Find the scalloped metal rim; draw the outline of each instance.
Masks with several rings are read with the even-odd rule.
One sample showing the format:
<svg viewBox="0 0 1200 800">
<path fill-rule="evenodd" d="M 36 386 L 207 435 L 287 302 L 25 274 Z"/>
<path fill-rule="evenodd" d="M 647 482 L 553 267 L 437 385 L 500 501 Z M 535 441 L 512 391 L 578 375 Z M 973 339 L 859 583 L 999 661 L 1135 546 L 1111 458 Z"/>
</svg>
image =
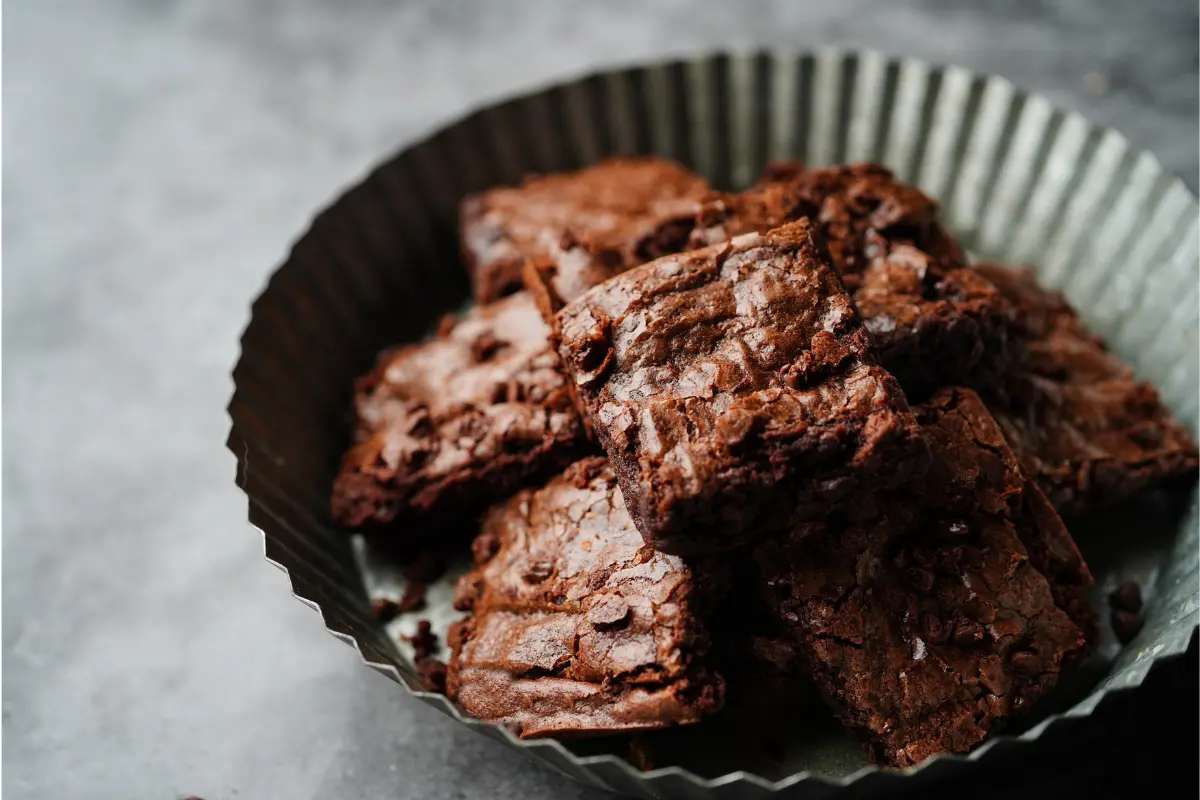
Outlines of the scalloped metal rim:
<svg viewBox="0 0 1200 800">
<path fill-rule="evenodd" d="M 511 747 L 532 751 L 550 751 L 585 770 L 596 784 L 616 791 L 589 767 L 603 765 L 616 769 L 632 781 L 654 784 L 668 778 L 678 778 L 701 790 L 717 789 L 741 782 L 774 793 L 806 782 L 834 788 L 846 788 L 868 775 L 881 773 L 901 779 L 930 769 L 934 764 L 978 762 L 1001 745 L 1028 745 L 1064 719 L 1087 717 L 1107 696 L 1136 691 L 1157 663 L 1183 655 L 1200 630 L 1200 618 L 1192 620 L 1190 636 L 1170 642 L 1133 672 L 1124 685 L 1098 688 L 1068 710 L 1048 716 L 1041 723 L 1018 735 L 999 734 L 966 755 L 940 753 L 904 770 L 868 765 L 842 778 L 833 778 L 805 771 L 774 781 L 740 769 L 709 780 L 677 765 L 642 772 L 615 755 L 577 756 L 555 739 L 520 740 L 504 727 L 465 716 L 445 697 L 410 684 L 394 665 L 368 660 L 354 636 L 330 628 L 320 604 L 296 592 L 288 569 L 265 554 L 267 532 L 248 519 L 248 524 L 264 538 L 264 559 L 287 575 L 292 595 L 319 614 L 328 634 L 356 650 L 365 665 L 403 686 L 408 693 L 473 730 L 502 740 Z M 688 55 L 668 56 L 652 62 L 614 63 L 603 69 L 587 71 L 491 98 L 466 112 L 435 125 L 399 152 L 417 147 L 483 109 L 538 92 L 619 71 L 677 60 L 686 62 L 722 56 L 768 55 L 773 58 L 796 58 L 808 52 L 867 55 L 902 64 L 919 64 L 931 70 L 963 69 L 906 57 L 896 57 L 868 49 L 840 50 L 834 47 L 813 51 L 793 51 L 766 49 L 717 51 Z M 240 453 L 234 444 L 241 439 L 230 411 L 233 399 L 225 408 L 231 430 L 226 445 L 238 461 L 236 485 L 245 493 L 244 480 L 250 460 L 244 448 Z M 381 168 L 395 157 L 395 152 L 369 168 L 359 181 L 351 183 L 313 217 L 338 204 L 352 187 L 374 178 Z M 270 289 L 274 272 L 250 306 L 250 318 L 239 339 L 239 363 L 244 354 L 244 338 L 259 303 Z M 1002 76 L 986 75 L 987 80 L 1000 82 L 1019 96 L 1050 102 L 1042 94 L 1021 90 Z M 1170 175 L 1153 154 L 1139 150 L 1163 175 Z M 1113 129 L 1102 129 L 1123 145 L 1129 146 L 1128 139 Z M 293 247 L 311 232 L 311 226 L 293 240 Z M 984 77 L 978 72 L 963 70 L 973 77 Z M 1182 185 L 1182 180 L 1172 174 L 1173 179 Z"/>
</svg>

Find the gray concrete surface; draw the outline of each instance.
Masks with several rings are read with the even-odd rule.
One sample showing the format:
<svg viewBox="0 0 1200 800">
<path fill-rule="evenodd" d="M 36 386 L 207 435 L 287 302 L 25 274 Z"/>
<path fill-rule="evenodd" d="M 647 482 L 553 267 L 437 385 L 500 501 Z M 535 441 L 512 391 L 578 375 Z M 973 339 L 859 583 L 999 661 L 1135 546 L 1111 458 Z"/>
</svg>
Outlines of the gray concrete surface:
<svg viewBox="0 0 1200 800">
<path fill-rule="evenodd" d="M 288 596 L 284 577 L 261 561 L 261 543 L 245 523 L 245 502 L 232 484 L 234 461 L 224 448 L 229 377 L 249 302 L 314 210 L 381 156 L 476 102 L 540 81 L 603 64 L 722 46 L 869 46 L 1000 73 L 1123 131 L 1197 186 L 1197 15 L 1195 2 L 894 2 L 687 3 L 683 2 L 275 2 L 10 0 L 4 4 L 3 237 L 3 791 L 6 798 L 331 798 L 596 797 L 411 701 L 324 632 L 316 615 Z"/>
</svg>

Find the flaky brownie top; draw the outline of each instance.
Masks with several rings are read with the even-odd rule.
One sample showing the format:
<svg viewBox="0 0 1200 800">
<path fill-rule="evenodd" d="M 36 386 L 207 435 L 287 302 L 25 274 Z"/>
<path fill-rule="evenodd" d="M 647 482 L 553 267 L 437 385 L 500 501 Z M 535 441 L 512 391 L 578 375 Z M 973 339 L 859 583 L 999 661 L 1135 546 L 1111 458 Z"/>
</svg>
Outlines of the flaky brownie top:
<svg viewBox="0 0 1200 800">
<path fill-rule="evenodd" d="M 549 331 L 528 294 L 521 292 L 486 306 L 474 307 L 462 320 L 446 319 L 435 339 L 386 351 L 372 372 L 360 380 L 356 388 L 355 446 L 345 455 L 340 486 L 365 486 L 365 477 L 399 490 L 385 507 L 370 508 L 361 491 L 341 491 L 335 483 L 334 513 L 343 524 L 358 525 L 368 521 L 367 517 L 395 515 L 398 502 L 426 506 L 448 481 L 497 464 L 502 457 L 546 448 L 550 442 L 570 443 L 583 440 L 581 419 L 572 405 L 560 361 L 548 342 Z"/>
<path fill-rule="evenodd" d="M 931 255 L 947 268 L 962 265 L 966 260 L 956 242 L 936 221 L 937 203 L 915 187 L 898 181 L 889 169 L 875 164 L 855 164 L 808 170 L 797 164 L 782 163 L 770 166 L 756 186 L 741 194 L 721 194 L 712 196 L 700 214 L 692 238 L 693 245 L 716 243 L 748 231 L 762 231 L 801 217 L 809 217 L 828 246 L 833 262 L 842 274 L 848 289 L 854 292 L 858 283 L 857 276 L 871 260 L 866 251 L 868 234 L 875 233 L 892 243 L 906 242 Z"/>
<path fill-rule="evenodd" d="M 493 189 L 467 199 L 462 208 L 464 250 L 476 271 L 497 263 L 536 262 L 546 285 L 533 287 L 555 307 L 623 269 L 680 249 L 686 241 L 700 200 L 710 191 L 704 180 L 679 164 L 654 157 L 637 158 L 611 158 L 580 171 L 527 178 L 519 187 Z"/>
</svg>

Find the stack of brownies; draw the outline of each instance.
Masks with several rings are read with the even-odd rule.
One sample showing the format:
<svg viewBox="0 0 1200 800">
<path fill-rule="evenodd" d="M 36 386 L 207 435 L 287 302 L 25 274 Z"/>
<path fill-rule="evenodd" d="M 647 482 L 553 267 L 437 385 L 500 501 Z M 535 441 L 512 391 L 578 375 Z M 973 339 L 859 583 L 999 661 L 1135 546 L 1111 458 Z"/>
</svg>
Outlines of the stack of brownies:
<svg viewBox="0 0 1200 800">
<path fill-rule="evenodd" d="M 1063 298 L 1038 286 L 1028 269 L 969 264 L 929 198 L 876 165 L 807 169 L 797 164 L 774 164 L 748 192 L 724 194 L 679 165 L 653 158 L 609 160 L 580 172 L 539 177 L 469 198 L 461 206 L 461 238 L 478 305 L 425 342 L 387 351 L 356 389 L 357 430 L 332 492 L 334 519 L 348 527 L 407 537 L 444 537 L 467 521 L 476 527 L 475 570 L 460 580 L 455 604 L 468 615 L 452 629 L 447 693 L 466 713 L 508 726 L 523 737 L 616 733 L 700 723 L 739 689 L 733 676 L 771 673 L 776 686 L 813 683 L 876 761 L 905 767 L 938 752 L 965 752 L 1047 693 L 1094 642 L 1098 628 L 1084 595 L 1093 580 L 1062 520 L 1195 473 L 1197 447 L 1146 386 L 1087 332 Z"/>
</svg>

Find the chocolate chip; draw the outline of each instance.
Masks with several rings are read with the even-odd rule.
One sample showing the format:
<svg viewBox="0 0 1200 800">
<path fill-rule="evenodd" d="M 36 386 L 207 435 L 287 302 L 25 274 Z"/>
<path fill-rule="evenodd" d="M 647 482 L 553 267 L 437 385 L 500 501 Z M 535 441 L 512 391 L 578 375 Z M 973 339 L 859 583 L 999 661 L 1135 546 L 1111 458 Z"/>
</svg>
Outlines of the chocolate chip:
<svg viewBox="0 0 1200 800">
<path fill-rule="evenodd" d="M 1042 660 L 1036 653 L 1026 650 L 1019 650 L 1012 653 L 1010 657 L 1010 662 L 1013 669 L 1017 672 L 1024 675 L 1033 675 L 1038 673 L 1042 668 Z"/>
<path fill-rule="evenodd" d="M 1111 607 L 1135 614 L 1141 611 L 1143 604 L 1143 600 L 1139 584 L 1134 581 L 1128 581 L 1120 585 L 1109 594 L 1109 602 Z"/>
<path fill-rule="evenodd" d="M 1110 618 L 1111 626 L 1119 641 L 1123 644 L 1128 644 L 1140 631 L 1144 625 L 1144 620 L 1140 615 L 1121 609 L 1113 609 Z"/>
<path fill-rule="evenodd" d="M 522 577 L 527 583 L 539 583 L 544 581 L 553 574 L 553 565 L 550 561 L 538 560 L 528 565 Z"/>
<path fill-rule="evenodd" d="M 593 624 L 597 629 L 604 629 L 616 627 L 626 622 L 630 613 L 630 609 L 625 599 L 617 595 L 601 596 L 587 612 L 587 620 Z"/>
</svg>

